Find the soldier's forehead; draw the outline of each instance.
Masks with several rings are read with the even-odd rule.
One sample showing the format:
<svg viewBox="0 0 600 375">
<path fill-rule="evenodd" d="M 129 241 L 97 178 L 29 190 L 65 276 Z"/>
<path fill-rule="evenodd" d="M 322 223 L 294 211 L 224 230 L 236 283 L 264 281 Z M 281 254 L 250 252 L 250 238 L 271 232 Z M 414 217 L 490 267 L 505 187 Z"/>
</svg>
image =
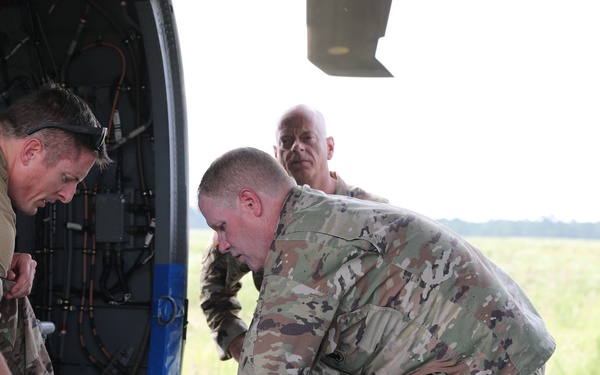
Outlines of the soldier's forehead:
<svg viewBox="0 0 600 375">
<path fill-rule="evenodd" d="M 320 130 L 318 126 L 316 126 L 311 123 L 307 122 L 308 123 L 302 123 L 294 124 L 286 126 L 281 126 L 278 132 L 280 135 L 307 134 L 319 134 Z"/>
</svg>

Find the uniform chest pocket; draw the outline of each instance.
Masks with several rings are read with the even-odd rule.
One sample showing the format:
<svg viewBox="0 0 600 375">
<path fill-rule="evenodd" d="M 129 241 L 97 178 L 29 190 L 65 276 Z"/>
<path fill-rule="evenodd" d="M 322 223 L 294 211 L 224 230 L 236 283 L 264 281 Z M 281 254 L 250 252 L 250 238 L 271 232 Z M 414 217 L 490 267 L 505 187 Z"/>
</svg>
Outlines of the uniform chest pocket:
<svg viewBox="0 0 600 375">
<path fill-rule="evenodd" d="M 336 318 L 324 341 L 319 365 L 323 365 L 343 373 L 353 374 L 358 373 L 370 373 L 370 369 L 384 368 L 391 361 L 399 355 L 396 339 L 401 332 L 410 324 L 399 312 L 392 309 L 371 305 L 367 305 L 358 310 L 343 314 Z"/>
<path fill-rule="evenodd" d="M 321 374 L 408 374 L 469 374 L 469 368 L 465 362 L 443 343 L 438 340 L 428 329 L 405 316 L 397 310 L 373 305 L 367 305 L 358 310 L 337 316 L 321 348 L 321 354 L 316 373 Z"/>
</svg>

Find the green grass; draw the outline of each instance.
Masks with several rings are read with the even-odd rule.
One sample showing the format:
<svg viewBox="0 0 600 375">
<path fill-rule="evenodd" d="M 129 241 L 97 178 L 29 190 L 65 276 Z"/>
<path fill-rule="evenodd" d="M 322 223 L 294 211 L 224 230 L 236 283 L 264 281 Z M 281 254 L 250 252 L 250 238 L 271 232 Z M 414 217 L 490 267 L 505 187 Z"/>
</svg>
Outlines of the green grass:
<svg viewBox="0 0 600 375">
<path fill-rule="evenodd" d="M 468 239 L 515 279 L 525 290 L 538 310 L 557 343 L 557 350 L 548 363 L 546 374 L 553 375 L 592 375 L 598 373 L 598 363 L 600 359 L 600 323 L 597 316 L 600 310 L 600 241 L 563 239 L 499 238 L 488 238 L 479 237 Z"/>
<path fill-rule="evenodd" d="M 592 375 L 598 373 L 597 364 L 600 360 L 600 323 L 597 316 L 600 311 L 600 241 L 560 239 L 506 238 L 470 237 L 469 241 L 480 249 L 519 283 L 531 298 L 557 343 L 557 351 L 547 364 L 546 375 Z M 199 305 L 199 278 L 201 257 L 205 246 L 212 232 L 205 230 L 191 230 L 190 235 L 190 247 L 188 277 L 189 319 L 183 365 L 183 375 L 228 375 L 237 373 L 237 364 L 234 360 L 218 361 L 214 344 Z M 243 307 L 242 316 L 249 324 L 258 294 L 248 274 L 243 280 L 244 285 L 240 297 Z"/>
<path fill-rule="evenodd" d="M 217 356 L 216 347 L 213 341 L 204 316 L 199 306 L 199 285 L 202 256 L 205 247 L 212 235 L 212 231 L 206 230 L 191 230 L 189 238 L 190 246 L 188 272 L 188 287 L 187 292 L 189 303 L 187 337 L 184 351 L 183 370 L 183 375 L 224 375 L 237 373 L 237 364 L 236 360 L 220 361 Z M 243 287 L 238 296 L 243 306 L 241 313 L 242 318 L 249 324 L 252 316 L 258 293 L 252 282 L 251 273 L 242 278 Z"/>
</svg>

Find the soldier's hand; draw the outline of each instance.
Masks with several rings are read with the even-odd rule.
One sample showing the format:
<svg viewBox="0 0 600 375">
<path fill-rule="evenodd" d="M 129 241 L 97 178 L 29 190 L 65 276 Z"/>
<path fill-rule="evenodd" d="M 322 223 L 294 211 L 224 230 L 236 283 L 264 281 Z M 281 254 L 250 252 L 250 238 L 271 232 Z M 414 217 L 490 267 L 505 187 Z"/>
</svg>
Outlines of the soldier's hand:
<svg viewBox="0 0 600 375">
<path fill-rule="evenodd" d="M 233 340 L 229 346 L 228 350 L 234 359 L 239 363 L 241 351 L 243 346 L 243 343 L 245 339 L 245 333 L 242 333 Z"/>
<path fill-rule="evenodd" d="M 9 299 L 14 298 L 20 298 L 29 295 L 31 292 L 36 269 L 37 262 L 31 258 L 31 255 L 26 253 L 15 253 L 13 256 L 10 269 L 8 271 L 7 277 L 6 279 L 15 283 L 4 293 L 4 297 Z"/>
</svg>

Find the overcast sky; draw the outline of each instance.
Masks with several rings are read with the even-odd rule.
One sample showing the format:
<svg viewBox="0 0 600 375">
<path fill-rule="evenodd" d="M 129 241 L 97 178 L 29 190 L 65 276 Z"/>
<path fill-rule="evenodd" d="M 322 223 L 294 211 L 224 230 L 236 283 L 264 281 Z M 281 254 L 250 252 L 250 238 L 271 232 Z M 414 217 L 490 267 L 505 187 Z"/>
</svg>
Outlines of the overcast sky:
<svg viewBox="0 0 600 375">
<path fill-rule="evenodd" d="M 377 57 L 395 78 L 345 78 L 328 76 L 307 61 L 305 0 L 249 0 L 205 1 L 173 0 L 186 83 L 188 129 L 190 201 L 192 205 L 200 178 L 210 163 L 222 153 L 239 146 L 252 146 L 271 153 L 277 119 L 287 108 L 302 102 L 319 108 L 326 118 L 329 135 L 335 137 L 335 154 L 330 164 L 346 181 L 388 198 L 394 204 L 406 207 L 436 219 L 455 218 L 471 221 L 537 219 L 550 216 L 563 221 L 600 222 L 599 134 L 600 106 L 600 1 L 577 1 L 394 1 L 385 37 L 380 39 Z"/>
</svg>

